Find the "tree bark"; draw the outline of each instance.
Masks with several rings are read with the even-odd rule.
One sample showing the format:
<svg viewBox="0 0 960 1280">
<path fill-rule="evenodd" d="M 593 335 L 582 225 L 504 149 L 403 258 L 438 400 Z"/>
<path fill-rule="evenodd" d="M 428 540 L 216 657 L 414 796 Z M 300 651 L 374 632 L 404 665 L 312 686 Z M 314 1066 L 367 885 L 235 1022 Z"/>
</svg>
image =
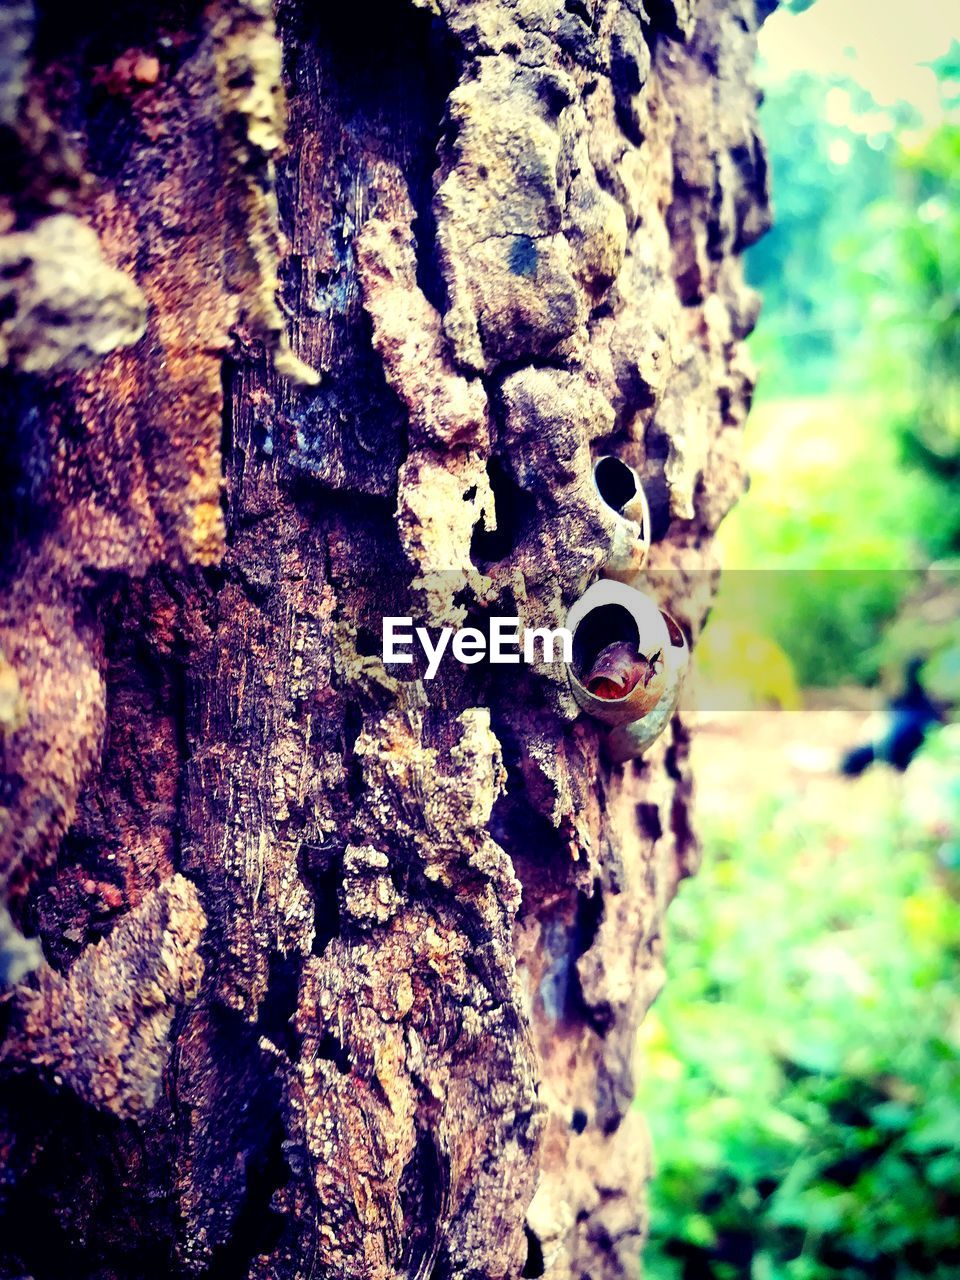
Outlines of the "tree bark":
<svg viewBox="0 0 960 1280">
<path fill-rule="evenodd" d="M 0 21 L 0 326 L 4 587 L 0 608 L 0 977 L 0 1276 L 416 1278 L 633 1276 L 644 1229 L 648 1142 L 632 1101 L 634 1032 L 661 985 L 663 910 L 696 861 L 686 727 L 680 714 L 642 762 L 607 764 L 600 726 L 578 714 L 560 667 L 443 664 L 437 679 L 380 661 L 380 617 L 394 613 L 433 627 L 501 614 L 552 626 L 603 567 L 615 525 L 592 480 L 593 458 L 612 452 L 638 468 L 655 511 L 648 589 L 696 639 L 714 586 L 713 531 L 742 488 L 738 444 L 753 382 L 742 344 L 757 312 L 738 255 L 767 225 L 765 163 L 754 114 L 755 0 L 376 0 L 360 9 L 287 0 L 176 0 L 133 7 L 8 4 Z"/>
</svg>

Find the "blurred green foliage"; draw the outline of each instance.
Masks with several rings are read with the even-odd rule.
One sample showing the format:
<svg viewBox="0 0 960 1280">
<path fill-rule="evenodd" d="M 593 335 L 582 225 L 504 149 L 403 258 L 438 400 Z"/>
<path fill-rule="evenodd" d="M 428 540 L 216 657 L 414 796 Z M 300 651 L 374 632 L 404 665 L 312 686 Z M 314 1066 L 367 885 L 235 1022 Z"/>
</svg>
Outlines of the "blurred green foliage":
<svg viewBox="0 0 960 1280">
<path fill-rule="evenodd" d="M 879 317 L 877 381 L 899 382 L 892 416 L 906 465 L 921 471 L 932 483 L 938 502 L 938 518 L 925 526 L 926 543 L 933 556 L 960 552 L 960 501 L 956 498 L 960 475 L 960 125 L 948 122 L 924 140 L 902 147 L 897 161 L 912 194 L 912 203 L 892 202 L 872 209 L 871 220 L 879 241 L 888 236 L 894 245 L 891 298 Z"/>
<path fill-rule="evenodd" d="M 883 655 L 883 635 L 898 606 L 918 581 L 917 563 L 924 558 L 918 527 L 937 519 L 936 497 L 922 474 L 901 467 L 896 437 L 887 422 L 887 404 L 880 396 L 840 394 L 788 400 L 764 400 L 756 406 L 747 431 L 752 491 L 720 531 L 725 568 L 711 629 L 746 618 L 754 629 L 772 638 L 790 658 L 802 686 L 829 686 L 852 680 L 866 684 L 875 681 Z"/>
<path fill-rule="evenodd" d="M 770 86 L 761 115 L 769 149 L 776 216 L 775 229 L 748 254 L 748 279 L 764 293 L 764 309 L 751 345 L 761 371 L 758 400 L 746 433 L 751 492 L 724 524 L 720 536 L 725 568 L 774 570 L 763 594 L 728 573 L 710 626 L 749 623 L 784 649 L 802 686 L 876 682 L 891 653 L 883 634 L 917 589 L 928 563 L 960 553 L 960 161 L 960 94 L 960 44 L 933 65 L 941 83 L 944 117 L 936 128 L 918 121 L 907 106 L 881 109 L 856 83 L 802 73 Z"/>
<path fill-rule="evenodd" d="M 960 643 L 957 638 L 960 627 L 960 562 L 954 561 L 952 565 L 941 564 L 932 568 L 909 598 L 909 608 L 902 608 L 898 616 L 885 633 L 879 648 L 880 659 L 887 670 L 902 671 L 911 655 L 920 654 L 926 659 L 923 674 L 925 686 L 932 697 L 946 707 L 960 708 Z"/>
<path fill-rule="evenodd" d="M 862 780 L 859 807 L 841 797 L 844 811 L 812 813 L 807 795 L 769 792 L 712 817 L 704 832 L 708 861 L 670 909 L 667 986 L 648 1022 L 639 1103 L 652 1129 L 658 1166 L 651 1192 L 651 1235 L 643 1267 L 648 1280 L 943 1280 L 960 1275 L 960 1003 L 955 980 L 960 949 L 960 907 L 948 890 L 944 851 L 960 829 L 960 742 L 955 738 L 938 768 L 936 741 L 929 748 L 932 782 L 915 763 L 910 774 L 921 789 L 912 810 L 882 776 Z M 937 805 L 923 790 L 933 786 Z"/>
<path fill-rule="evenodd" d="M 667 989 L 646 1023 L 639 1103 L 653 1132 L 658 1170 L 651 1189 L 651 1237 L 643 1265 L 648 1280 L 950 1280 L 960 1273 L 960 735 L 952 725 L 937 732 L 902 780 L 875 768 L 857 782 L 785 783 L 786 762 L 757 758 L 717 808 L 700 815 L 706 865 L 670 910 Z M 763 112 L 778 222 L 748 257 L 749 279 L 764 293 L 764 311 L 751 347 L 761 369 L 760 394 L 745 437 L 752 490 L 720 530 L 725 571 L 716 608 L 697 650 L 702 675 L 752 682 L 755 703 L 793 704 L 791 669 L 802 687 L 886 679 L 895 688 L 909 655 L 927 656 L 924 679 L 935 696 L 960 704 L 960 243 L 960 43 L 935 63 L 945 115 L 934 127 L 905 108 L 879 108 L 856 83 L 806 74 L 770 86 Z"/>
<path fill-rule="evenodd" d="M 868 208 L 896 197 L 894 127 L 910 119 L 906 110 L 895 115 L 878 109 L 869 94 L 853 82 L 807 74 L 794 75 L 767 88 L 760 116 L 768 151 L 775 217 L 771 231 L 749 251 L 746 261 L 747 280 L 763 293 L 763 313 L 751 346 L 764 375 L 762 395 L 783 398 L 818 394 L 860 382 L 860 346 L 864 325 L 859 256 L 872 248 L 857 241 Z"/>
</svg>

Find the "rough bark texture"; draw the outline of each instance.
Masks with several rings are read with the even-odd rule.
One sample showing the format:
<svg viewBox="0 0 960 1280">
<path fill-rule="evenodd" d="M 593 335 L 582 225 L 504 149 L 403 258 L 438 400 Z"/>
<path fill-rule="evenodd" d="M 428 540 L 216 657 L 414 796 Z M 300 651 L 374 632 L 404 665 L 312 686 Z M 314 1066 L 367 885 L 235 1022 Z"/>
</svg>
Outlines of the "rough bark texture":
<svg viewBox="0 0 960 1280">
<path fill-rule="evenodd" d="M 445 666 L 433 683 L 379 659 L 381 614 L 409 614 L 432 626 L 500 612 L 551 625 L 603 567 L 615 524 L 592 482 L 592 458 L 613 451 L 640 470 L 656 508 L 650 586 L 695 639 L 709 601 L 712 533 L 742 487 L 737 452 L 752 383 L 742 344 L 756 312 L 737 257 L 767 223 L 764 157 L 754 118 L 755 0 L 388 0 L 360 5 L 188 0 L 132 7 L 7 4 L 0 18 L 0 327 L 3 589 L 0 599 L 0 952 L 9 988 L 0 1007 L 0 1276 L 433 1278 L 635 1276 L 650 1155 L 640 1116 L 632 1108 L 634 1031 L 661 984 L 661 919 L 679 880 L 695 866 L 686 731 L 679 715 L 643 763 L 611 768 L 557 667 Z"/>
</svg>

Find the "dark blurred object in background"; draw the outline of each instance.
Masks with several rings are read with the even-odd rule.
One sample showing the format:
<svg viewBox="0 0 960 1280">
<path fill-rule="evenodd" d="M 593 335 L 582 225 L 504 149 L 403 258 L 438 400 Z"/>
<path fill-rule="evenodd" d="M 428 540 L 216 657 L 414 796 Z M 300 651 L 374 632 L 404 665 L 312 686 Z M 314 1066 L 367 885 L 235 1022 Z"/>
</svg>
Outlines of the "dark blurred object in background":
<svg viewBox="0 0 960 1280">
<path fill-rule="evenodd" d="M 915 656 L 908 663 L 905 674 L 903 691 L 896 697 L 889 700 L 884 711 L 871 718 L 867 725 L 869 736 L 867 740 L 847 751 L 841 759 L 840 771 L 847 776 L 858 776 L 874 762 L 884 762 L 903 772 L 921 747 L 930 729 L 942 721 L 941 713 L 928 696 L 919 679 L 924 660 Z"/>
</svg>

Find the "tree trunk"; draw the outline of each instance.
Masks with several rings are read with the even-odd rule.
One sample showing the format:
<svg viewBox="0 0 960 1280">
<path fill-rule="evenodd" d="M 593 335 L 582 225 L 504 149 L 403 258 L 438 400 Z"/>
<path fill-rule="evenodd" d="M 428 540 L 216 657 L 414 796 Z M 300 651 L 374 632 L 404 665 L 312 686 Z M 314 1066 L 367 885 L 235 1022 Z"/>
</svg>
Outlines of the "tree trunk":
<svg viewBox="0 0 960 1280">
<path fill-rule="evenodd" d="M 649 589 L 695 639 L 713 590 L 712 533 L 742 487 L 737 453 L 752 382 L 742 343 L 757 311 L 737 260 L 768 220 L 752 75 L 755 0 L 376 0 L 365 7 L 251 0 L 32 8 L 20 0 L 0 14 L 0 330 L 4 586 L 0 609 L 0 973 L 5 972 L 0 1079 L 0 1276 L 63 1277 L 611 1278 L 636 1274 L 650 1151 L 632 1102 L 634 1032 L 662 982 L 662 916 L 679 880 L 695 867 L 687 733 L 680 715 L 642 761 L 610 765 L 599 725 L 577 712 L 561 666 L 442 663 L 438 677 L 381 662 L 381 616 L 407 616 L 430 628 L 501 614 L 552 626 L 603 567 L 616 527 L 592 480 L 592 459 L 611 452 L 637 467 L 654 507 Z"/>
</svg>

